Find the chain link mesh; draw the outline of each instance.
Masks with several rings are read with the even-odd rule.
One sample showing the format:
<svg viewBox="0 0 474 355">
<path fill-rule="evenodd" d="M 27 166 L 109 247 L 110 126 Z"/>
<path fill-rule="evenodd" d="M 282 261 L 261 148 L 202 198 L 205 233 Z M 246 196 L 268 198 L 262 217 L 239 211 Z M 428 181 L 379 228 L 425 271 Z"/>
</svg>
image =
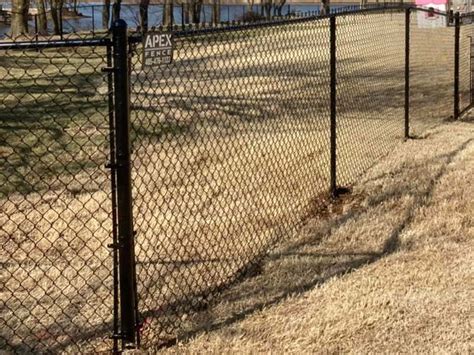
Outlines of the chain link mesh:
<svg viewBox="0 0 474 355">
<path fill-rule="evenodd" d="M 349 185 L 354 183 L 359 175 L 365 171 L 379 159 L 390 151 L 403 137 L 405 68 L 404 64 L 405 48 L 405 11 L 397 11 L 369 15 L 357 14 L 337 18 L 337 162 L 337 184 L 342 185 Z"/>
<path fill-rule="evenodd" d="M 165 344 L 195 326 L 193 316 L 225 288 L 256 268 L 262 257 L 279 241 L 291 237 L 306 220 L 324 211 L 330 183 L 330 22 L 327 17 L 208 29 L 174 30 L 173 63 L 153 68 L 143 68 L 142 45 L 135 32 L 130 39 L 132 179 L 140 335 L 143 349 Z M 108 245 L 117 241 L 114 231 L 114 174 L 105 165 L 113 159 L 113 90 L 101 68 L 111 65 L 107 40 L 86 44 L 86 38 L 74 32 L 59 41 L 56 37 L 20 46 L 17 40 L 0 43 L 0 221 L 2 298 L 0 348 L 15 352 L 88 352 L 109 351 L 114 347 L 110 335 L 117 332 L 117 301 L 114 297 L 116 256 Z M 402 8 L 338 15 L 336 20 L 337 76 L 337 185 L 352 186 L 360 175 L 401 141 L 404 132 L 405 14 Z M 454 59 L 454 27 L 424 28 L 419 21 L 422 12 L 412 10 L 410 30 L 410 124 L 415 135 L 453 115 Z M 471 104 L 471 23 L 461 26 L 460 97 L 461 111 Z M 76 40 L 76 45 L 61 46 L 67 40 Z M 57 47 L 44 44 L 57 40 Z"/>
<path fill-rule="evenodd" d="M 474 33 L 474 25 L 473 23 L 474 17 L 470 16 L 462 17 L 462 24 L 460 30 L 460 86 L 459 90 L 460 94 L 460 111 L 463 112 L 472 106 L 472 87 L 473 81 L 472 70 L 474 69 L 473 64 L 473 53 L 472 49 Z"/>
<path fill-rule="evenodd" d="M 2 246 L 0 253 L 2 286 L 1 291 L 0 348 L 15 352 L 33 352 L 86 351 L 90 342 L 96 342 L 94 349 L 110 349 L 110 342 L 104 338 L 110 335 L 112 300 L 112 264 L 107 243 L 111 243 L 111 208 L 110 174 L 103 166 L 109 159 L 108 87 L 100 68 L 106 66 L 107 56 L 103 45 L 51 48 L 45 43 L 55 39 L 48 39 L 41 45 L 34 44 L 20 48 L 18 41 L 2 42 L 0 50 L 0 238 Z M 81 37 L 75 36 L 69 40 L 81 41 Z"/>
<path fill-rule="evenodd" d="M 450 24 L 447 16 L 439 15 L 445 22 L 447 26 L 441 27 L 426 28 L 423 19 L 431 14 L 427 11 L 412 11 L 410 23 L 410 119 L 411 135 L 417 136 L 427 129 L 437 125 L 449 118 L 453 118 L 454 106 L 454 27 Z"/>
<path fill-rule="evenodd" d="M 216 291 L 232 282 L 248 269 L 276 242 L 293 231 L 316 206 L 316 194 L 328 191 L 328 158 L 329 43 L 328 19 L 304 23 L 242 29 L 204 34 L 197 32 L 176 34 L 173 64 L 154 70 L 142 70 L 141 45 L 136 47 L 132 75 L 133 175 L 136 236 L 139 304 L 144 323 L 144 343 L 175 336 L 187 314 L 201 305 Z"/>
</svg>

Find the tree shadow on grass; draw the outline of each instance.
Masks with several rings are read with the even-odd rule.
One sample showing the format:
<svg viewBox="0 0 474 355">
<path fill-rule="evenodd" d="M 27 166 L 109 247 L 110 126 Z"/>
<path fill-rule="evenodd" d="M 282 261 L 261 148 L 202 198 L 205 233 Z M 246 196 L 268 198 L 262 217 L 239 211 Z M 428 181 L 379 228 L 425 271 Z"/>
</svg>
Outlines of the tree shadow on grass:
<svg viewBox="0 0 474 355">
<path fill-rule="evenodd" d="M 171 311 L 176 310 L 171 316 L 177 319 L 207 305 L 212 294 L 223 292 L 219 300 L 224 299 L 232 305 L 222 314 L 218 314 L 209 306 L 205 312 L 198 313 L 195 320 L 191 320 L 180 335 L 181 339 L 187 340 L 202 331 L 217 329 L 235 322 L 269 305 L 275 304 L 291 295 L 307 291 L 335 276 L 344 274 L 377 260 L 397 249 L 399 235 L 411 221 L 414 209 L 424 203 L 441 172 L 429 186 L 414 196 L 416 201 L 405 213 L 402 219 L 385 238 L 383 245 L 379 248 L 362 251 L 356 250 L 339 253 L 321 252 L 318 247 L 323 239 L 331 235 L 330 229 L 339 227 L 350 221 L 357 222 L 367 210 L 344 213 L 331 222 L 329 230 L 314 233 L 302 241 L 293 243 L 285 249 L 275 252 L 262 262 L 260 253 L 238 270 L 230 281 L 223 282 L 219 287 L 208 287 L 198 294 L 182 290 L 177 300 L 167 306 Z M 278 80 L 278 88 L 270 88 L 260 96 L 236 98 L 229 94 L 197 93 L 192 90 L 181 94 L 162 94 L 165 100 L 164 107 L 173 112 L 183 111 L 187 117 L 195 117 L 201 106 L 219 113 L 214 115 L 215 124 L 221 124 L 222 118 L 235 118 L 236 122 L 255 122 L 281 118 L 281 113 L 290 113 L 294 116 L 303 111 L 303 106 L 319 98 L 324 107 L 312 106 L 308 120 L 327 115 L 327 78 L 321 78 L 327 71 L 309 70 L 310 65 L 296 69 L 284 64 L 276 64 L 271 67 L 267 64 L 254 64 L 244 70 L 229 70 L 225 68 L 210 68 L 207 73 L 191 69 L 189 73 L 184 70 L 180 74 L 190 74 L 187 80 L 204 83 L 215 90 L 228 84 L 218 86 L 212 83 L 217 78 L 223 79 L 231 77 L 238 71 L 240 78 L 252 78 L 257 75 Z M 393 96 L 393 88 L 389 85 L 382 85 L 375 94 L 368 96 L 370 90 L 353 92 L 345 106 L 341 107 L 339 112 L 365 113 L 365 117 L 383 121 L 380 115 L 373 115 L 373 110 Z M 85 119 L 90 119 L 79 102 L 76 106 L 69 96 L 61 105 L 44 103 L 42 107 L 36 107 L 37 102 L 31 102 L 26 111 L 37 114 L 22 123 L 37 122 L 44 117 L 44 108 L 51 112 L 58 109 L 58 114 L 68 122 L 80 112 Z M 137 136 L 160 141 L 165 134 L 174 139 L 177 134 L 188 134 L 192 129 L 185 123 L 177 128 L 171 123 L 167 125 L 148 125 L 158 129 L 149 131 L 136 128 Z M 386 70 L 374 73 L 362 69 L 349 72 L 339 79 L 356 83 L 370 74 L 370 79 L 390 84 L 390 77 L 402 78 L 402 71 Z M 60 344 L 52 350 L 59 351 L 72 343 L 94 339 L 109 332 L 111 328 L 110 323 L 105 323 L 84 333 L 84 329 L 74 329 L 80 336 Z M 370 208 L 390 198 L 399 198 L 407 193 L 398 187 L 375 199 Z M 50 141 L 60 141 L 62 137 L 78 139 L 67 134 L 67 125 L 55 127 L 44 127 L 54 133 Z M 152 309 L 143 309 L 142 318 L 155 317 L 160 325 L 166 323 L 168 315 L 163 315 L 161 311 Z M 432 92 L 435 85 L 439 90 L 439 84 L 432 81 L 419 87 L 421 92 Z M 74 92 L 67 94 L 76 98 L 82 95 L 75 80 L 71 78 L 67 82 L 74 83 Z M 420 98 L 420 106 L 432 101 L 434 97 L 426 95 Z M 48 89 L 47 84 L 37 88 L 29 88 L 30 92 L 40 93 Z M 21 156 L 36 155 L 30 146 L 21 152 Z M 299 81 L 290 91 L 286 91 L 286 85 L 291 79 Z M 31 160 L 25 159 L 16 168 L 31 164 Z M 107 107 L 104 99 L 100 111 L 105 115 Z M 155 103 L 152 110 L 158 107 L 156 117 L 160 116 L 160 106 Z M 15 121 L 16 115 L 5 117 L 7 121 Z M 68 151 L 69 147 L 62 145 L 58 152 Z M 308 90 L 308 84 L 321 84 L 325 89 L 312 85 Z M 254 114 L 248 113 L 249 105 L 254 107 Z M 213 261 L 200 260 L 191 263 L 209 263 Z M 313 78 L 311 82 L 301 80 L 309 76 Z M 228 291 L 221 291 L 232 285 L 236 285 Z M 29 126 L 30 131 L 36 132 L 34 126 Z M 80 82 L 83 86 L 88 84 L 88 80 Z M 251 129 L 258 130 L 260 126 L 254 125 Z M 56 94 L 45 92 L 45 97 Z M 372 88 L 372 84 L 368 81 L 367 88 Z M 14 94 L 23 94 L 21 89 Z M 313 246 L 317 250 L 306 250 Z M 84 166 L 78 166 L 78 170 L 84 169 Z M 151 110 L 145 106 L 141 110 Z M 283 228 L 288 236 L 288 228 Z M 26 192 L 31 187 L 25 186 Z M 250 86 L 255 84 L 248 80 Z M 63 171 L 53 171 L 57 174 Z"/>
<path fill-rule="evenodd" d="M 55 179 L 62 176 L 69 176 L 71 180 L 77 173 L 89 169 L 97 169 L 105 163 L 107 151 L 108 119 L 107 96 L 99 93 L 99 89 L 103 83 L 103 74 L 96 70 L 90 69 L 87 73 L 75 72 L 68 73 L 60 65 L 71 66 L 65 56 L 59 64 L 46 63 L 38 64 L 33 69 L 41 69 L 41 73 L 31 73 L 25 72 L 17 77 L 9 74 L 4 76 L 0 86 L 3 92 L 0 98 L 4 104 L 0 110 L 0 156 L 4 158 L 0 164 L 0 198 L 15 192 L 25 194 L 36 192 L 43 193 L 48 190 Z M 18 70 L 19 62 L 27 59 L 20 57 L 6 57 L 2 60 L 9 60 L 14 68 Z M 48 73 L 51 67 L 56 68 L 58 72 Z"/>
<path fill-rule="evenodd" d="M 403 185 L 389 186 L 385 193 L 367 199 L 367 206 L 352 209 L 331 220 L 321 228 L 308 234 L 306 237 L 275 252 L 262 261 L 260 266 L 261 274 L 248 278 L 226 291 L 213 302 L 215 305 L 196 315 L 190 327 L 179 335 L 179 341 L 188 341 L 200 333 L 214 331 L 233 324 L 260 310 L 276 304 L 292 296 L 306 292 L 334 277 L 344 275 L 376 261 L 396 251 L 399 247 L 399 237 L 415 216 L 415 210 L 429 203 L 432 194 L 437 183 L 446 172 L 447 167 L 459 153 L 463 151 L 474 139 L 470 139 L 464 142 L 451 152 L 433 157 L 427 164 L 410 166 L 408 169 L 421 174 L 423 167 L 442 161 L 441 167 L 428 178 L 422 189 L 406 189 Z M 414 201 L 404 209 L 402 218 L 393 225 L 389 234 L 385 236 L 382 245 L 371 250 L 358 250 L 338 252 L 322 252 L 318 250 L 323 240 L 330 237 L 337 229 L 342 227 L 347 223 L 362 223 L 370 210 L 389 200 L 399 200 L 407 196 L 406 192 Z M 389 219 L 393 210 L 387 207 L 383 214 Z M 399 176 L 407 174 L 406 168 L 392 173 Z M 173 341 L 166 345 L 173 345 Z"/>
</svg>

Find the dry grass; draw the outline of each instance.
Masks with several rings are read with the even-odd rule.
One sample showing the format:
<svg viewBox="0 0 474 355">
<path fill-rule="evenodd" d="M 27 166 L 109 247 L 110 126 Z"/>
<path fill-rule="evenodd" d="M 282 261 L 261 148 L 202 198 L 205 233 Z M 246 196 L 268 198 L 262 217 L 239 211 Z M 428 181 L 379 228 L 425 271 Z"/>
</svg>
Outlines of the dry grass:
<svg viewBox="0 0 474 355">
<path fill-rule="evenodd" d="M 426 133 L 422 139 L 410 141 L 396 149 L 389 159 L 378 164 L 354 187 L 354 195 L 346 201 L 342 213 L 327 221 L 315 220 L 307 224 L 299 238 L 271 253 L 261 267 L 261 273 L 224 293 L 221 302 L 198 319 L 204 332 L 187 333 L 195 338 L 168 351 L 174 352 L 197 353 L 204 352 L 227 353 L 279 352 L 368 353 L 403 352 L 472 353 L 473 297 L 473 248 L 474 226 L 471 214 L 474 208 L 471 178 L 474 172 L 474 127 L 471 121 L 442 126 Z"/>
<path fill-rule="evenodd" d="M 201 323 L 188 314 L 211 290 L 234 281 L 239 272 L 282 239 L 288 239 L 320 206 L 318 199 L 328 188 L 328 36 L 325 22 L 234 33 L 215 38 L 178 41 L 174 64 L 154 74 L 144 74 L 135 61 L 133 96 L 133 165 L 140 309 L 150 323 L 144 329 L 145 344 L 155 343 L 157 338 L 174 335 L 177 329 L 196 330 Z M 103 63 L 103 50 L 96 49 L 92 57 L 83 49 L 76 51 L 11 53 L 2 59 L 2 87 L 16 94 L 1 98 L 6 107 L 0 129 L 6 138 L 0 149 L 2 156 L 0 223 L 2 277 L 2 348 L 8 346 L 22 352 L 35 345 L 36 350 L 75 351 L 77 342 L 85 350 L 110 348 L 112 286 L 110 249 L 111 235 L 110 183 L 104 165 L 107 161 L 107 128 L 106 83 L 96 74 Z M 339 134 L 340 183 L 350 183 L 401 141 L 403 110 L 403 14 L 340 19 Z M 451 29 L 435 32 L 414 30 L 414 47 L 421 52 L 413 64 L 414 132 L 418 133 L 447 117 L 453 107 L 438 99 L 450 91 L 450 73 L 444 69 L 451 64 Z M 351 250 L 353 241 L 346 245 L 334 239 L 334 250 Z M 287 278 L 261 287 L 265 290 L 289 283 Z M 338 255 L 342 271 L 346 262 L 352 265 L 352 256 Z M 381 239 L 391 226 L 379 225 Z M 370 255 L 362 255 L 359 262 L 365 262 Z M 310 262 L 306 274 L 313 275 Z M 73 75 L 78 66 L 82 75 Z M 397 207 L 387 202 L 384 208 Z M 51 77 L 59 80 L 51 86 Z"/>
</svg>

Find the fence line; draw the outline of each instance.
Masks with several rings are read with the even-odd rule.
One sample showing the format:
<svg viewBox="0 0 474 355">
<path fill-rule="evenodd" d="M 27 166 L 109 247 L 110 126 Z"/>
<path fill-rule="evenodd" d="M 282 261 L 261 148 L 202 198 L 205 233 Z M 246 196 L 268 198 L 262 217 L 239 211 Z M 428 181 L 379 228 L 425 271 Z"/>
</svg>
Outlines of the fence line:
<svg viewBox="0 0 474 355">
<path fill-rule="evenodd" d="M 124 21 L 115 23 L 111 39 L 107 33 L 98 39 L 71 33 L 62 40 L 0 42 L 0 136 L 0 234 L 4 285 L 0 348 L 15 352 L 69 352 L 116 351 L 135 346 L 150 348 L 165 344 L 200 327 L 199 310 L 209 305 L 216 295 L 255 269 L 265 255 L 281 241 L 292 237 L 308 218 L 323 215 L 330 197 L 349 192 L 359 177 L 401 141 L 418 135 L 448 118 L 457 119 L 472 107 L 472 14 L 450 16 L 405 6 L 388 6 L 319 17 L 286 19 L 238 26 L 173 30 L 173 53 L 171 63 L 151 67 L 144 64 L 142 33 L 127 31 Z M 444 27 L 425 27 L 424 14 L 437 17 Z"/>
</svg>

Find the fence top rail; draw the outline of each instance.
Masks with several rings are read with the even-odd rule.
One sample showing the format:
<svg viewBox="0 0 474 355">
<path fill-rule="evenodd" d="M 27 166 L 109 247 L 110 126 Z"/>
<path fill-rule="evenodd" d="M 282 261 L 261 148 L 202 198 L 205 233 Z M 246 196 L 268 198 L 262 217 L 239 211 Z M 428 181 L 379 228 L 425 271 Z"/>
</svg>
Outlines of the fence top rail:
<svg viewBox="0 0 474 355">
<path fill-rule="evenodd" d="M 107 46 L 111 44 L 110 38 L 104 37 L 105 38 L 93 39 L 74 39 L 52 40 L 38 40 L 33 39 L 22 41 L 4 41 L 0 42 L 0 50 L 22 49 L 41 48 L 57 48 L 76 47 L 99 46 Z"/>
<path fill-rule="evenodd" d="M 238 23 L 230 25 L 218 27 L 193 27 L 177 29 L 179 25 L 169 29 L 177 37 L 184 37 L 244 30 L 270 27 L 288 24 L 297 24 L 324 20 L 329 18 L 353 15 L 366 15 L 376 13 L 403 11 L 409 9 L 416 11 L 426 12 L 449 17 L 449 13 L 439 11 L 434 9 L 422 8 L 409 4 L 385 4 L 387 5 L 371 6 L 362 9 L 346 10 L 325 15 L 315 15 L 304 17 L 276 19 L 271 21 L 248 23 Z M 111 40 L 107 35 L 103 38 L 48 40 L 38 40 L 32 39 L 20 41 L 10 40 L 0 40 L 0 50 L 11 49 L 48 48 L 82 47 L 89 46 L 107 46 L 111 44 Z M 131 34 L 129 39 L 130 43 L 138 43 L 142 42 L 142 34 L 138 32 Z M 463 18 L 474 18 L 474 12 L 459 15 Z M 166 30 L 166 28 L 159 26 L 158 30 Z"/>
<path fill-rule="evenodd" d="M 388 11 L 390 12 L 403 11 L 408 8 L 419 9 L 410 4 L 390 4 L 383 6 L 369 7 L 361 9 L 351 10 L 345 10 L 340 12 L 323 15 L 314 15 L 305 17 L 289 18 L 282 18 L 269 21 L 256 22 L 252 23 L 239 23 L 218 27 L 194 27 L 184 28 L 178 25 L 169 28 L 170 33 L 172 31 L 174 36 L 179 37 L 203 35 L 203 34 L 220 33 L 241 30 L 264 28 L 289 24 L 297 24 L 318 21 L 335 17 L 361 14 L 361 15 Z M 142 34 L 138 32 L 131 36 L 130 41 L 132 43 L 138 43 L 142 41 Z M 167 28 L 165 27 L 160 26 L 155 28 L 161 30 L 167 30 Z M 440 14 L 446 15 L 444 12 Z M 431 12 L 428 9 L 426 11 Z"/>
</svg>

